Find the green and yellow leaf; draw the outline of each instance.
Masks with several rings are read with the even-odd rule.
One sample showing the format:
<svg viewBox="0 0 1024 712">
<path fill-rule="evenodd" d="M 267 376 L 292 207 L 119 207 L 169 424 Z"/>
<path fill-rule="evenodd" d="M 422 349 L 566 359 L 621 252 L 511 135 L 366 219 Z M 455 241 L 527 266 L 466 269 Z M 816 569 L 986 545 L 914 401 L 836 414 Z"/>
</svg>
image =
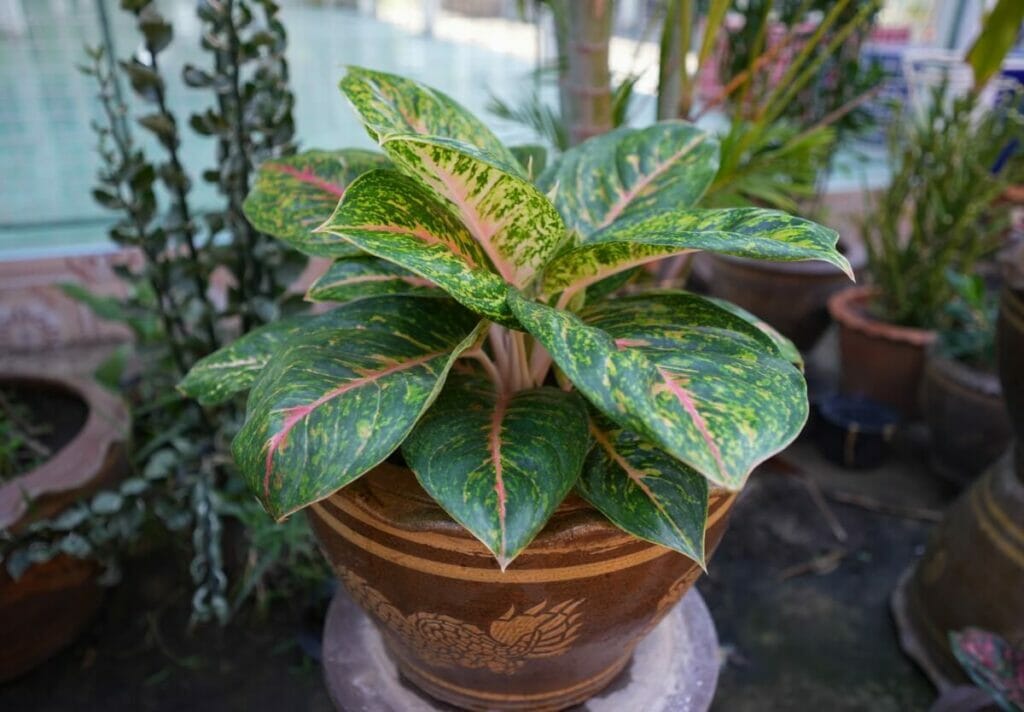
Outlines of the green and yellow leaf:
<svg viewBox="0 0 1024 712">
<path fill-rule="evenodd" d="M 311 150 L 292 156 L 268 160 L 260 166 L 255 183 L 243 206 L 247 218 L 257 230 L 276 237 L 309 255 L 308 235 L 330 215 L 352 181 L 369 170 L 388 167 L 389 161 L 383 154 L 359 149 L 333 151 Z M 349 253 L 358 254 L 354 247 Z"/>
<path fill-rule="evenodd" d="M 464 144 L 424 137 L 395 137 L 382 142 L 381 146 L 397 166 L 423 184 L 463 223 L 505 281 L 520 287 L 526 285 L 563 244 L 566 235 L 564 224 L 551 202 L 529 181 L 480 159 Z"/>
<path fill-rule="evenodd" d="M 327 271 L 311 285 L 306 294 L 308 300 L 316 302 L 345 302 L 368 297 L 389 294 L 406 294 L 420 296 L 443 295 L 430 281 L 383 259 L 363 255 L 338 260 L 331 264 Z"/>
<path fill-rule="evenodd" d="M 801 373 L 782 357 L 771 339 L 757 328 L 711 302 L 686 293 L 631 297 L 596 304 L 584 310 L 580 317 L 525 298 L 510 290 L 508 302 L 522 326 L 544 345 L 564 375 L 607 417 L 653 442 L 715 483 L 734 490 L 742 485 L 752 468 L 789 444 L 801 430 L 807 416 L 806 390 Z"/>
<path fill-rule="evenodd" d="M 318 249 L 328 252 L 335 247 L 351 245 L 394 264 L 430 281 L 470 309 L 493 320 L 505 323 L 513 321 L 505 301 L 505 282 L 492 271 L 490 260 L 462 223 L 414 179 L 393 171 L 382 170 L 364 174 L 349 187 L 345 199 L 311 239 Z"/>
<path fill-rule="evenodd" d="M 576 482 L 589 445 L 586 408 L 580 396 L 553 388 L 541 388 L 510 393 L 497 391 L 492 381 L 479 376 L 452 375 L 439 398 L 422 419 L 403 446 L 404 457 L 427 492 L 458 522 L 490 548 L 503 570 L 530 543 Z"/>
<path fill-rule="evenodd" d="M 478 318 L 454 302 L 433 298 L 423 299 L 404 296 L 386 296 L 352 302 L 333 311 L 349 321 L 341 328 L 290 340 L 266 366 L 250 393 L 245 423 L 233 442 L 233 453 L 246 482 L 277 520 L 331 494 L 382 461 L 399 446 L 437 395 L 455 358 L 477 339 Z"/>
<path fill-rule="evenodd" d="M 196 362 L 177 387 L 180 392 L 207 407 L 225 402 L 235 395 L 251 387 L 276 350 L 293 338 L 303 333 L 311 324 L 315 324 L 319 317 L 304 315 L 286 318 L 255 329 L 226 346 Z"/>
<path fill-rule="evenodd" d="M 708 481 L 695 470 L 639 436 L 598 415 L 591 419 L 590 430 L 594 442 L 577 485 L 577 491 L 615 525 L 639 538 L 665 546 L 685 555 L 705 567 L 704 535 L 708 509 Z"/>
<path fill-rule="evenodd" d="M 654 212 L 623 218 L 588 237 L 585 242 L 566 248 L 553 258 L 544 273 L 543 290 L 547 295 L 565 291 L 575 292 L 623 270 L 668 256 L 703 250 L 750 258 L 781 261 L 822 260 L 834 265 L 852 277 L 852 271 L 847 260 L 836 248 L 838 233 L 813 222 L 778 211 L 754 208 Z"/>
<path fill-rule="evenodd" d="M 603 229 L 619 219 L 650 212 L 676 211 L 693 207 L 711 183 L 718 169 L 718 141 L 692 124 L 680 121 L 670 121 L 639 129 L 623 127 L 591 139 L 565 153 L 557 165 L 544 174 L 540 182 L 542 190 L 555 189 L 555 205 L 569 229 L 576 230 L 586 242 L 588 236 Z"/>
<path fill-rule="evenodd" d="M 468 145 L 478 158 L 511 173 L 523 175 L 519 163 L 513 154 L 482 121 L 444 93 L 408 78 L 349 65 L 347 73 L 340 83 L 340 88 L 361 119 L 369 135 L 380 144 L 397 137 L 425 136 L 452 140 Z"/>
</svg>

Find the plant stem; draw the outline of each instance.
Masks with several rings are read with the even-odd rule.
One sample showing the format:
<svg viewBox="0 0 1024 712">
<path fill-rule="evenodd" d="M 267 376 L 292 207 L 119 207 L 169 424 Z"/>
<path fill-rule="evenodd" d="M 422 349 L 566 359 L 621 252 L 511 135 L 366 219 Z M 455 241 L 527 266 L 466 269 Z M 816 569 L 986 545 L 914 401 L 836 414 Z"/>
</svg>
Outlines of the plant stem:
<svg viewBox="0 0 1024 712">
<path fill-rule="evenodd" d="M 465 357 L 473 359 L 479 362 L 499 391 L 504 391 L 506 388 L 503 378 L 497 367 L 487 354 L 481 348 L 465 353 Z"/>
<path fill-rule="evenodd" d="M 204 302 L 203 316 L 202 321 L 208 337 L 210 351 L 216 350 L 219 345 L 211 313 L 212 307 L 200 272 L 202 265 L 195 243 L 191 214 L 183 181 L 187 178 L 179 158 L 177 147 L 178 141 L 177 131 L 175 127 L 175 139 L 167 144 L 169 161 L 176 175 L 171 189 L 178 211 L 181 224 L 181 231 L 190 259 L 193 264 L 192 277 L 197 293 L 197 297 Z M 158 82 L 155 89 L 158 110 L 173 122 L 173 116 L 168 109 L 163 84 Z M 147 49 L 151 59 L 151 68 L 154 73 L 159 74 L 157 53 L 148 42 Z"/>
<path fill-rule="evenodd" d="M 232 183 L 228 196 L 235 223 L 234 228 L 242 233 L 244 245 L 244 273 L 239 276 L 239 296 L 244 302 L 244 296 L 248 291 L 245 281 L 251 278 L 254 291 L 258 292 L 262 278 L 259 260 L 255 259 L 255 236 L 252 227 L 244 217 L 241 207 L 248 189 L 251 160 L 246 148 L 247 143 L 243 128 L 244 114 L 240 75 L 240 44 L 233 16 L 234 0 L 227 0 L 225 10 L 225 19 L 228 38 L 228 45 L 231 91 L 231 98 L 235 115 L 232 123 L 236 154 L 239 158 L 239 169 L 241 173 Z M 251 326 L 251 316 L 247 310 L 242 310 L 243 332 L 248 331 Z"/>
</svg>

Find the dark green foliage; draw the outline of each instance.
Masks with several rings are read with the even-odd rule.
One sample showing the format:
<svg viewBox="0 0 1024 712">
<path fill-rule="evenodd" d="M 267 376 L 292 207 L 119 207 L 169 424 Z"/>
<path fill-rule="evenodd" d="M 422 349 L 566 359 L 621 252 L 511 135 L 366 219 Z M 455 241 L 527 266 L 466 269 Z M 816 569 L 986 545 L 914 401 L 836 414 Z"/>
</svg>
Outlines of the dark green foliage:
<svg viewBox="0 0 1024 712">
<path fill-rule="evenodd" d="M 946 275 L 956 294 L 945 308 L 945 314 L 948 320 L 939 333 L 939 348 L 944 355 L 985 371 L 994 372 L 996 364 L 995 347 L 995 328 L 998 309 L 998 298 L 995 292 L 989 289 L 982 277 L 975 275 L 969 276 L 950 271 Z"/>
<path fill-rule="evenodd" d="M 137 269 L 120 271 L 129 291 L 125 300 L 96 297 L 71 284 L 64 290 L 89 305 L 101 316 L 129 324 L 135 336 L 135 357 L 125 360 L 123 352 L 103 368 L 105 381 L 116 381 L 133 405 L 136 479 L 148 485 L 131 494 L 132 512 L 159 521 L 193 551 L 194 608 L 197 619 L 224 619 L 259 583 L 252 578 L 272 571 L 276 560 L 294 564 L 295 527 L 251 532 L 251 551 L 232 605 L 224 560 L 224 516 L 250 522 L 251 503 L 224 452 L 240 423 L 240 404 L 225 396 L 216 412 L 206 412 L 176 392 L 175 385 L 191 366 L 242 332 L 290 312 L 299 301 L 287 297 L 286 290 L 305 264 L 306 259 L 252 226 L 241 209 L 260 163 L 294 154 L 293 97 L 289 89 L 285 31 L 272 0 L 202 0 L 196 5 L 208 67 L 186 66 L 181 79 L 187 86 L 210 95 L 211 107 L 184 122 L 167 103 L 166 86 L 173 80 L 161 70 L 163 54 L 173 40 L 173 29 L 151 0 L 122 0 L 122 8 L 134 16 L 148 59 L 116 62 L 99 50 L 89 50 L 91 65 L 82 70 L 96 79 L 104 119 L 95 124 L 102 166 L 93 197 L 118 216 L 109 235 L 119 246 L 140 250 L 145 259 Z M 196 169 L 184 167 L 179 149 L 185 124 L 217 142 L 216 165 L 200 174 L 216 186 L 223 201 L 214 210 L 198 212 L 190 195 Z M 157 138 L 157 151 L 145 152 L 132 134 L 143 129 Z M 214 272 L 230 276 L 224 299 L 215 298 Z M 119 85 L 123 77 L 131 88 L 137 115 L 131 116 Z M 311 546 L 302 545 L 298 557 L 312 555 Z"/>
<path fill-rule="evenodd" d="M 947 277 L 948 270 L 971 275 L 978 260 L 997 249 L 1009 224 L 1009 208 L 996 202 L 1007 186 L 1020 179 L 1024 165 L 1024 155 L 1018 147 L 1024 142 L 1024 117 L 1017 110 L 1020 94 L 1008 94 L 1001 105 L 991 110 L 981 106 L 974 95 L 951 97 L 945 85 L 937 86 L 923 115 L 915 115 L 911 107 L 891 126 L 889 149 L 894 172 L 888 189 L 880 192 L 867 211 L 863 227 L 872 279 L 882 292 L 876 306 L 879 317 L 895 324 L 931 329 L 944 326 L 945 308 L 956 292 Z"/>
<path fill-rule="evenodd" d="M 0 485 L 17 475 L 30 471 L 46 460 L 52 452 L 39 438 L 48 432 L 48 427 L 43 423 L 34 422 L 30 411 L 14 394 L 0 390 Z"/>
</svg>

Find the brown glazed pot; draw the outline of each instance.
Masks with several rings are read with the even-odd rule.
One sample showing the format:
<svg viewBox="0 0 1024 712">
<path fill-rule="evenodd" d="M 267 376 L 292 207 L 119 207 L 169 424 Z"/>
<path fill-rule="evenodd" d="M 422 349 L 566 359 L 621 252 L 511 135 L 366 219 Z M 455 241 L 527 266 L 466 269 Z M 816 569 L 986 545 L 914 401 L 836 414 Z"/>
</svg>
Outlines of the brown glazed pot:
<svg viewBox="0 0 1024 712">
<path fill-rule="evenodd" d="M 472 710 L 559 710 L 584 701 L 610 683 L 627 664 L 638 641 L 655 626 L 701 574 L 700 567 L 682 555 L 625 534 L 573 494 L 558 509 L 547 526 L 503 574 L 485 547 L 446 515 L 420 487 L 409 470 L 386 463 L 307 511 L 327 559 L 355 601 L 372 616 L 403 675 L 432 697 Z M 735 494 L 712 491 L 706 544 L 710 553 L 720 540 Z"/>
<path fill-rule="evenodd" d="M 873 318 L 868 313 L 868 306 L 877 293 L 873 287 L 853 287 L 834 294 L 828 301 L 828 310 L 839 326 L 839 342 L 841 381 L 841 389 L 846 395 L 864 396 L 892 406 L 906 417 L 913 417 L 919 412 L 919 392 L 928 348 L 935 342 L 937 335 L 934 331 L 893 325 Z"/>
<path fill-rule="evenodd" d="M 715 254 L 709 254 L 711 269 L 710 292 L 713 296 L 725 299 L 755 314 L 793 341 L 801 351 L 810 351 L 830 325 L 827 303 L 830 296 L 850 286 L 850 279 L 835 266 L 819 261 L 779 262 L 747 259 Z M 848 244 L 844 242 L 841 246 L 859 280 L 866 266 L 866 251 L 860 243 Z"/>
<path fill-rule="evenodd" d="M 1003 401 L 1002 390 L 996 374 L 978 370 L 960 362 L 940 355 L 933 350 L 928 357 L 923 380 L 922 397 L 923 415 L 931 434 L 929 454 L 932 470 L 954 484 L 965 486 L 1003 454 L 1009 445 L 1011 433 L 1009 420 Z"/>
<path fill-rule="evenodd" d="M 1004 289 L 997 328 L 997 350 L 1003 393 L 1010 414 L 1015 440 L 1013 451 L 993 465 L 958 500 L 932 533 L 926 552 L 894 596 L 894 609 L 901 628 L 902 644 L 941 688 L 966 679 L 950 650 L 947 634 L 971 626 L 997 633 L 1014 645 L 1024 645 L 1024 455 L 1024 292 Z"/>
<path fill-rule="evenodd" d="M 129 415 L 124 403 L 90 380 L 5 372 L 0 375 L 0 386 L 14 390 L 36 416 L 51 421 L 51 433 L 42 438 L 56 452 L 48 461 L 0 486 L 0 530 L 17 532 L 35 519 L 53 516 L 73 502 L 122 477 L 128 471 L 125 446 L 129 432 Z M 0 567 L 0 629 L 4 645 L 0 645 L 0 683 L 25 673 L 73 641 L 98 610 L 103 594 L 97 583 L 98 566 L 93 562 L 62 555 L 48 562 L 32 566 L 15 581 Z"/>
</svg>

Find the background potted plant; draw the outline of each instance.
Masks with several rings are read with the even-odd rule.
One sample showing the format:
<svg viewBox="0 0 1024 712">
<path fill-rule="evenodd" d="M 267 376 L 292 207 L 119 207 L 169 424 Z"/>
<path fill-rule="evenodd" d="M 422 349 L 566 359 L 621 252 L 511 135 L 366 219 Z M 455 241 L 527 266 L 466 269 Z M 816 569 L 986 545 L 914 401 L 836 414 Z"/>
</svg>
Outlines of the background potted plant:
<svg viewBox="0 0 1024 712">
<path fill-rule="evenodd" d="M 710 136 L 682 121 L 614 131 L 570 150 L 533 185 L 516 158 L 481 122 L 444 94 L 400 77 L 352 67 L 340 86 L 387 158 L 343 188 L 325 174 L 350 164 L 351 152 L 327 153 L 298 171 L 267 164 L 245 206 L 252 223 L 306 252 L 336 260 L 308 297 L 346 302 L 325 314 L 272 322 L 197 363 L 180 387 L 208 405 L 250 388 L 245 422 L 232 447 L 247 484 L 277 520 L 307 507 L 326 554 L 353 597 L 374 617 L 405 675 L 437 698 L 478 708 L 566 707 L 594 694 L 625 665 L 641 635 L 690 587 L 722 532 L 725 514 L 752 468 L 795 438 L 807 417 L 806 388 L 789 344 L 740 309 L 684 292 L 662 291 L 603 301 L 592 288 L 623 270 L 668 256 L 705 249 L 780 260 L 823 259 L 847 271 L 833 231 L 781 212 L 751 208 L 708 210 L 693 208 L 716 173 L 718 145 Z M 319 228 L 304 197 L 327 186 L 341 201 Z"/>
<path fill-rule="evenodd" d="M 5 643 L 0 653 L 0 682 L 26 672 L 70 643 L 93 617 L 103 599 L 100 584 L 105 527 L 110 521 L 110 502 L 127 470 L 125 447 L 129 433 L 129 418 L 125 404 L 90 380 L 8 371 L 0 374 L 0 563 L 0 628 L 4 629 Z M 49 536 L 38 535 L 41 525 L 48 530 Z M 96 494 L 101 487 L 115 490 Z M 101 532 L 91 531 L 97 524 Z"/>
<path fill-rule="evenodd" d="M 1019 152 L 997 165 L 997 160 L 1007 145 L 1024 137 L 1024 124 L 1011 95 L 1000 109 L 982 108 L 974 94 L 950 98 L 944 84 L 934 90 L 931 104 L 922 116 L 909 115 L 893 123 L 889 143 L 894 175 L 887 190 L 880 192 L 869 208 L 863 227 L 871 285 L 844 290 L 829 300 L 829 311 L 840 327 L 841 389 L 847 394 L 867 397 L 894 406 L 905 415 L 916 414 L 926 349 L 936 340 L 936 331 L 946 318 L 945 307 L 954 296 L 954 289 L 946 277 L 948 269 L 971 275 L 980 259 L 991 254 L 1001 243 L 1007 224 L 1008 208 L 995 202 L 1024 160 Z"/>
<path fill-rule="evenodd" d="M 998 300 L 988 289 L 980 276 L 968 276 L 950 273 L 948 277 L 956 291 L 956 297 L 945 307 L 949 320 L 939 331 L 937 343 L 928 355 L 922 389 L 923 414 L 931 435 L 929 453 L 932 469 L 958 485 L 967 484 L 1005 451 L 1010 441 L 1010 427 L 996 371 L 995 330 Z"/>
<path fill-rule="evenodd" d="M 779 208 L 818 220 L 829 213 L 825 182 L 839 149 L 850 139 L 873 125 L 865 103 L 878 93 L 881 72 L 859 60 L 860 47 L 871 32 L 880 4 L 873 0 L 832 3 L 816 2 L 780 7 L 777 21 L 768 2 L 748 6 L 744 24 L 728 34 L 723 59 L 731 76 L 751 75 L 749 84 L 733 94 L 728 108 L 733 124 L 723 141 L 731 153 L 710 192 L 713 205 L 756 205 Z M 821 263 L 754 260 L 720 255 L 707 255 L 706 277 L 710 293 L 738 304 L 766 320 L 804 351 L 810 350 L 829 326 L 827 298 L 849 285 L 847 280 Z M 841 231 L 840 248 L 859 277 L 866 264 L 866 253 L 860 241 Z M 793 55 L 790 66 L 773 68 L 768 59 Z M 761 66 L 761 71 L 751 74 L 751 68 Z M 819 20 L 807 21 L 817 13 Z"/>
</svg>

